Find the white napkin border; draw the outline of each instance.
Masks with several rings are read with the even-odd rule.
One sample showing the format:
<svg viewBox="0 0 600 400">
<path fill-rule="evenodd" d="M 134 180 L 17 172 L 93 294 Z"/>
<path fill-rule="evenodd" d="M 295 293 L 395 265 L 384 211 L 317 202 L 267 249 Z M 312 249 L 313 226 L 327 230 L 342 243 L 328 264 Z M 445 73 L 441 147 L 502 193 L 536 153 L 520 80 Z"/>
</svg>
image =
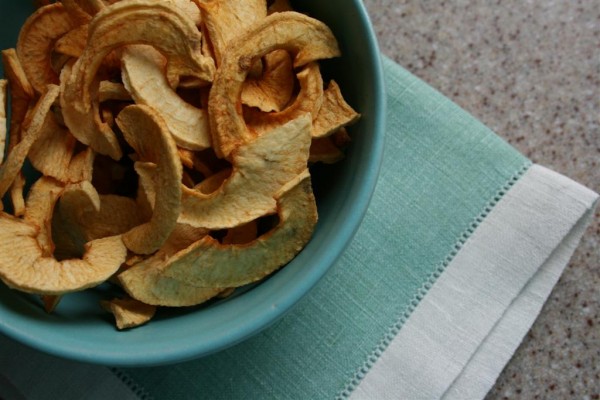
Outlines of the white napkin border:
<svg viewBox="0 0 600 400">
<path fill-rule="evenodd" d="M 592 216 L 598 197 L 596 193 L 565 177 L 539 165 L 533 165 L 497 203 L 457 253 L 385 350 L 379 354 L 373 354 L 370 368 L 350 394 L 350 399 L 482 399 L 489 390 L 527 332 L 572 254 Z"/>
</svg>

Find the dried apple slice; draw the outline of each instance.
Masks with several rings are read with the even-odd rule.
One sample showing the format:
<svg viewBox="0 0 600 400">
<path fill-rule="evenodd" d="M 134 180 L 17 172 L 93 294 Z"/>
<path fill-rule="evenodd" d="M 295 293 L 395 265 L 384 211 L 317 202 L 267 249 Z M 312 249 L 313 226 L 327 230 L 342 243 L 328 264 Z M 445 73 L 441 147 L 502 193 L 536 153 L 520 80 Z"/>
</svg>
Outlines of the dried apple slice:
<svg viewBox="0 0 600 400">
<path fill-rule="evenodd" d="M 154 208 L 151 220 L 147 223 L 138 226 L 123 235 L 123 241 L 129 249 L 139 254 L 150 254 L 157 250 L 167 238 L 176 225 L 181 208 L 181 192 L 182 168 L 175 143 L 162 119 L 156 115 L 152 108 L 140 105 L 134 105 L 124 108 L 118 115 L 116 121 L 123 134 L 125 139 L 136 152 L 139 157 L 140 161 L 151 162 L 157 165 L 154 178 L 156 193 Z"/>
<path fill-rule="evenodd" d="M 22 27 L 18 38 L 16 50 L 26 75 L 34 89 L 40 94 L 45 91 L 47 84 L 58 84 L 60 78 L 52 68 L 51 55 L 56 41 L 65 34 L 78 26 L 78 22 L 74 20 L 61 3 L 56 3 L 39 8 L 30 16 Z"/>
<path fill-rule="evenodd" d="M 147 304 L 176 307 L 191 306 L 203 303 L 219 294 L 224 289 L 216 288 L 199 288 L 188 285 L 182 281 L 165 277 L 162 273 L 162 269 L 170 263 L 170 259 L 186 248 L 204 237 L 208 231 L 190 227 L 184 224 L 178 224 L 161 249 L 153 256 L 134 265 L 116 276 L 120 284 L 129 295 Z"/>
<path fill-rule="evenodd" d="M 252 140 L 253 135 L 246 126 L 239 105 L 244 82 L 248 73 L 256 61 L 265 55 L 277 49 L 286 49 L 293 57 L 293 65 L 297 68 L 319 59 L 335 57 L 340 55 L 336 39 L 328 27 L 320 21 L 295 12 L 283 12 L 273 14 L 257 22 L 242 35 L 233 39 L 218 71 L 209 98 L 209 119 L 213 145 L 217 154 L 221 157 L 228 157 L 235 148 Z"/>
<path fill-rule="evenodd" d="M 206 110 L 197 108 L 186 102 L 170 87 L 165 74 L 166 60 L 160 53 L 150 46 L 130 46 L 123 52 L 122 61 L 122 76 L 125 86 L 137 104 L 147 105 L 155 109 L 164 120 L 178 146 L 191 150 L 201 150 L 210 147 L 211 143 Z"/>
<path fill-rule="evenodd" d="M 54 209 L 57 201 L 64 189 L 64 185 L 48 177 L 42 177 L 33 184 L 27 197 L 25 213 L 23 219 L 26 222 L 38 228 L 38 234 L 36 238 L 44 257 L 51 257 L 54 251 L 54 244 L 52 240 L 52 230 L 51 225 Z"/>
<path fill-rule="evenodd" d="M 57 40 L 54 46 L 54 51 L 67 56 L 76 58 L 80 57 L 84 50 L 88 39 L 88 31 L 89 27 L 88 23 L 77 27 L 64 34 L 62 37 Z"/>
<path fill-rule="evenodd" d="M 96 74 L 104 58 L 114 49 L 126 45 L 143 43 L 152 45 L 168 57 L 169 61 L 186 67 L 190 74 L 211 82 L 214 74 L 214 62 L 201 54 L 201 34 L 190 19 L 168 3 L 145 0 L 129 0 L 115 3 L 96 15 L 90 23 L 88 42 L 84 52 L 70 70 L 65 68 L 61 77 L 61 104 L 66 125 L 77 139 L 83 143 L 89 145 L 96 151 L 119 160 L 122 154 L 117 138 L 111 128 L 100 119 L 97 91 L 99 84 Z"/>
<path fill-rule="evenodd" d="M 264 66 L 262 76 L 253 79 L 249 79 L 245 81 L 241 97 L 243 104 L 251 107 L 255 107 L 264 112 L 281 111 L 288 103 L 293 93 L 295 82 L 294 72 L 290 55 L 284 50 L 277 50 L 264 56 Z"/>
<path fill-rule="evenodd" d="M 113 82 L 109 81 L 101 81 L 99 88 L 99 101 L 102 102 L 113 100 L 120 101 L 131 101 L 132 99 L 129 91 L 125 88 L 123 84 Z"/>
<path fill-rule="evenodd" d="M 58 212 L 61 219 L 63 229 L 67 229 L 84 243 L 93 240 L 109 236 L 120 235 L 143 223 L 145 218 L 138 212 L 138 207 L 134 199 L 116 195 L 99 195 L 90 182 L 85 181 L 67 187 L 61 197 L 58 208 Z"/>
<path fill-rule="evenodd" d="M 3 163 L 4 157 L 6 139 L 7 131 L 7 121 L 6 117 L 7 103 L 7 91 L 8 81 L 2 78 L 0 81 L 0 165 Z"/>
<path fill-rule="evenodd" d="M 208 194 L 198 190 L 183 187 L 182 208 L 179 222 L 213 230 L 229 228 L 245 223 L 276 211 L 276 202 L 273 196 L 288 182 L 306 168 L 311 140 L 311 118 L 309 113 L 263 134 L 248 144 L 232 152 L 232 169 L 231 176 L 215 191 Z"/>
<path fill-rule="evenodd" d="M 201 9 L 202 19 L 209 37 L 215 57 L 217 66 L 219 66 L 227 48 L 232 39 L 240 35 L 248 27 L 267 16 L 267 11 L 266 0 L 248 0 L 244 1 L 234 0 L 202 0 L 196 2 Z"/>
<path fill-rule="evenodd" d="M 39 171 L 46 176 L 52 177 L 62 182 L 69 182 L 69 166 L 73 157 L 73 153 L 76 143 L 76 139 L 64 128 L 59 125 L 51 113 L 45 120 L 41 131 L 38 138 L 31 147 L 28 157 L 32 165 Z"/>
<path fill-rule="evenodd" d="M 32 145 L 39 137 L 43 130 L 45 120 L 48 115 L 50 108 L 58 96 L 59 92 L 59 87 L 55 85 L 48 85 L 48 89 L 38 101 L 32 112 L 31 120 L 24 130 L 21 141 L 10 151 L 5 161 L 0 167 L 0 198 L 4 195 L 21 170 L 23 163 L 29 152 Z"/>
<path fill-rule="evenodd" d="M 36 238 L 39 232 L 37 227 L 7 214 L 0 212 L 0 254 L 4 254 L 0 261 L 0 277 L 7 286 L 24 292 L 51 295 L 58 295 L 81 290 L 95 286 L 109 278 L 126 259 L 126 249 L 119 236 L 100 239 L 87 243 L 85 249 L 85 253 L 82 259 L 69 259 L 58 262 L 54 257 L 45 257 Z"/>
<path fill-rule="evenodd" d="M 314 121 L 323 105 L 323 82 L 319 67 L 317 63 L 310 63 L 300 71 L 297 75 L 300 86 L 300 91 L 296 98 L 291 105 L 280 112 L 265 113 L 255 109 L 248 109 L 244 115 L 248 129 L 256 135 L 260 135 L 303 114 L 309 113 Z"/>
<path fill-rule="evenodd" d="M 360 114 L 355 111 L 344 99 L 337 83 L 332 80 L 324 93 L 324 98 L 323 103 L 315 120 L 313 126 L 313 137 L 318 138 L 327 136 L 337 131 L 341 128 L 349 125 L 355 122 L 360 118 Z"/>
<path fill-rule="evenodd" d="M 221 244 L 209 236 L 205 237 L 174 256 L 160 269 L 163 276 L 184 282 L 188 285 L 204 288 L 223 288 L 238 287 L 262 279 L 290 261 L 309 241 L 317 221 L 317 211 L 310 181 L 310 175 L 307 170 L 286 184 L 276 196 L 279 224 L 267 233 L 248 243 L 238 245 L 234 244 L 229 245 Z"/>
<path fill-rule="evenodd" d="M 108 301 L 101 301 L 101 306 L 107 311 L 114 315 L 116 325 L 119 330 L 132 328 L 140 326 L 151 320 L 156 311 L 156 306 L 146 304 L 134 299 L 128 298 L 116 298 Z"/>
</svg>

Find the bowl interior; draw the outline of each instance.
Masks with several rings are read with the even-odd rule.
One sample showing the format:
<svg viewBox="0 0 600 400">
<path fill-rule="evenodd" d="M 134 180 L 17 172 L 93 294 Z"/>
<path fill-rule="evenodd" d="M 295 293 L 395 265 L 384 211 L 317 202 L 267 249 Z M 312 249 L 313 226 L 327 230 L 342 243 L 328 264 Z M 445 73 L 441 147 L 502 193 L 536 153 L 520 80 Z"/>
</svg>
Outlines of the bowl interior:
<svg viewBox="0 0 600 400">
<path fill-rule="evenodd" d="M 0 332 L 34 348 L 56 355 L 82 361 L 118 366 L 159 365 L 187 360 L 206 355 L 237 343 L 260 331 L 285 313 L 321 278 L 347 245 L 360 223 L 374 188 L 382 156 L 385 104 L 380 58 L 375 38 L 361 0 L 304 0 L 295 2 L 298 9 L 327 23 L 339 40 L 343 54 L 341 58 L 322 63 L 325 78 L 332 77 L 339 83 L 348 102 L 362 114 L 362 120 L 349 129 L 352 139 L 345 161 L 332 166 L 317 166 L 312 169 L 313 184 L 318 201 L 320 219 L 312 240 L 293 261 L 263 282 L 242 288 L 232 297 L 193 308 L 160 310 L 152 323 L 132 330 L 120 332 L 113 327 L 112 317 L 100 309 L 97 302 L 115 289 L 106 284 L 91 290 L 65 296 L 53 314 L 45 313 L 36 297 L 17 292 L 0 283 Z M 0 49 L 14 47 L 21 24 L 33 10 L 29 2 L 0 0 Z"/>
</svg>

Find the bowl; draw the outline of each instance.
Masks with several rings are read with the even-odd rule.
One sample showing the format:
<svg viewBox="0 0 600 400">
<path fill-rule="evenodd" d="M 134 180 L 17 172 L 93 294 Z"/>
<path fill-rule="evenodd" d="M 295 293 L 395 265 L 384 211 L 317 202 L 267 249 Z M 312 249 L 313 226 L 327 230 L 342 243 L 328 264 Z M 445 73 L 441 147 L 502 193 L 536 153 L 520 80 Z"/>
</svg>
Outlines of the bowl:
<svg viewBox="0 0 600 400">
<path fill-rule="evenodd" d="M 349 129 L 353 140 L 343 161 L 331 166 L 316 166 L 313 171 L 313 183 L 319 211 L 319 221 L 312 239 L 299 255 L 286 266 L 262 282 L 242 288 L 229 298 L 192 308 L 160 310 L 149 324 L 126 331 L 116 331 L 111 316 L 100 309 L 97 302 L 112 288 L 106 284 L 93 289 L 65 296 L 53 314 L 47 314 L 41 307 L 37 297 L 14 291 L 0 283 L 0 332 L 35 349 L 68 359 L 113 366 L 150 366 L 186 361 L 213 353 L 238 343 L 260 332 L 286 313 L 321 279 L 350 242 L 365 213 L 375 186 L 382 157 L 385 113 L 385 98 L 381 62 L 375 35 L 362 2 L 358 0 L 305 0 L 296 2 L 297 9 L 327 23 L 339 41 L 343 57 L 321 63 L 325 78 L 335 78 L 349 103 L 362 114 L 361 120 Z M 30 3 L 0 0 L 0 49 L 14 47 L 20 26 L 33 9 Z"/>
</svg>

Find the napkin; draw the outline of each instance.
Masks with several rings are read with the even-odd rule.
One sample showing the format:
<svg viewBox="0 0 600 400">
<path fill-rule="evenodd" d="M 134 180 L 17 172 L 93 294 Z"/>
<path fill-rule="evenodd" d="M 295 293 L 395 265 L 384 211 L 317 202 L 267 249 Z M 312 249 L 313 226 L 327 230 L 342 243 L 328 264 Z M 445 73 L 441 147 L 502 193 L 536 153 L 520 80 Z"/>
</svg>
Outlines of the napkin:
<svg viewBox="0 0 600 400">
<path fill-rule="evenodd" d="M 530 327 L 573 252 L 593 214 L 598 195 L 566 177 L 531 162 L 469 114 L 422 81 L 384 57 L 388 105 L 385 154 L 380 177 L 367 214 L 352 243 L 319 284 L 285 316 L 257 336 L 228 349 L 200 359 L 171 366 L 133 369 L 117 369 L 76 363 L 36 352 L 0 337 L 0 383 L 28 398 L 83 398 L 228 399 L 257 398 L 300 399 L 483 399 Z"/>
</svg>

